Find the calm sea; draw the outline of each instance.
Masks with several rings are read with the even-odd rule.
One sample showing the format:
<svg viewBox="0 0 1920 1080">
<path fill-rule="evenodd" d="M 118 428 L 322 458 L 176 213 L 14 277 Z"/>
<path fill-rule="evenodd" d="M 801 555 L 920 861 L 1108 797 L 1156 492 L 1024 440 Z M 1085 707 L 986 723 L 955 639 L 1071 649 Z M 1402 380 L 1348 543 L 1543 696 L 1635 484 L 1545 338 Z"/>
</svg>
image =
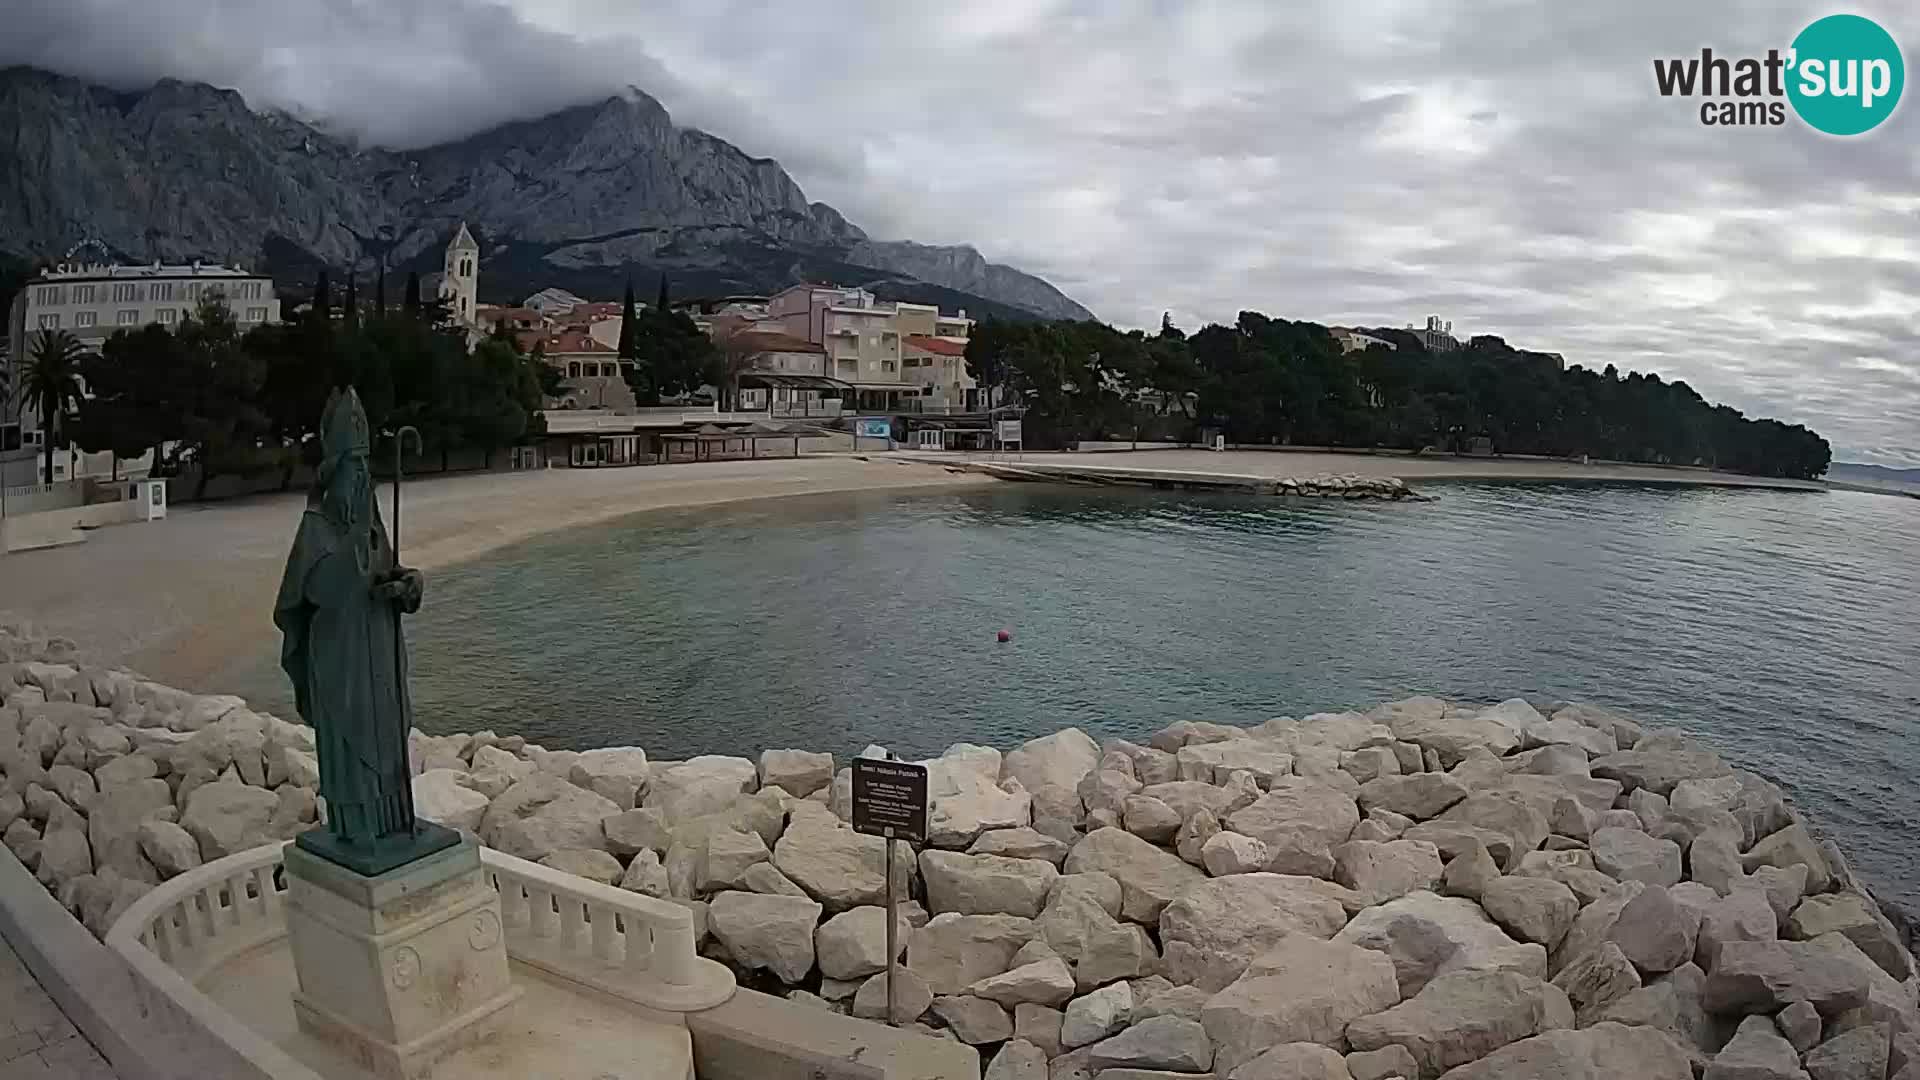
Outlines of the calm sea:
<svg viewBox="0 0 1920 1080">
<path fill-rule="evenodd" d="M 416 711 L 425 730 L 518 732 L 554 748 L 638 743 L 659 759 L 790 746 L 849 753 L 870 742 L 921 755 L 961 740 L 1006 747 L 1066 725 L 1135 739 L 1180 718 L 1251 724 L 1276 715 L 1354 708 L 1417 692 L 1488 701 L 1512 696 L 1591 701 L 1705 737 L 1731 761 L 1776 779 L 1834 836 L 1884 897 L 1920 907 L 1920 501 L 1868 494 L 1676 489 L 1618 485 L 1430 484 L 1439 502 L 1393 505 L 1010 486 L 976 494 L 804 499 L 700 513 L 658 514 L 544 537 L 432 576 L 427 606 L 412 625 Z M 272 703 L 270 666 L 255 691 Z"/>
</svg>

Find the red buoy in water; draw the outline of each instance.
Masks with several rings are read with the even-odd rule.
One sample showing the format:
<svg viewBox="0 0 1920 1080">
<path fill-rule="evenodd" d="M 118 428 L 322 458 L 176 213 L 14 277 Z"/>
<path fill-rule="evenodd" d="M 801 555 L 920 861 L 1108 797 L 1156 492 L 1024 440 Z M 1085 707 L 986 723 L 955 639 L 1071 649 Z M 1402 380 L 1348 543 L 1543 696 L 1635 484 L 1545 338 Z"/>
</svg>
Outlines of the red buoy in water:
<svg viewBox="0 0 1920 1080">
<path fill-rule="evenodd" d="M 1011 632 L 1006 629 L 1000 629 L 997 634 L 997 641 L 1001 643 L 1008 643 L 1011 639 Z"/>
</svg>

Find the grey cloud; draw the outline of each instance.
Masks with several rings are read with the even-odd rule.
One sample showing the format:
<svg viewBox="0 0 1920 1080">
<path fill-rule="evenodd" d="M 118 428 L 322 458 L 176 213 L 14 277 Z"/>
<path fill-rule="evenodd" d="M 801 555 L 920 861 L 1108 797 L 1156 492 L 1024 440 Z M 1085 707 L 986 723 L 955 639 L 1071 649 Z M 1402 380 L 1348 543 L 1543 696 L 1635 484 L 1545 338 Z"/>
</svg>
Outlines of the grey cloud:
<svg viewBox="0 0 1920 1080">
<path fill-rule="evenodd" d="M 1164 310 L 1190 329 L 1248 308 L 1294 318 L 1400 326 L 1437 312 L 1466 333 L 1491 332 L 1595 368 L 1651 369 L 1743 410 L 1818 427 L 1842 456 L 1920 463 L 1920 227 L 1920 102 L 1910 101 L 1873 137 L 1837 141 L 1798 126 L 1730 131 L 1700 126 L 1694 103 L 1657 96 L 1651 60 L 1697 52 L 1764 53 L 1828 10 L 1814 0 L 1587 4 L 1447 0 L 1039 3 L 793 5 L 732 0 L 432 0 L 28 0 L 0 54 L 126 85 L 166 74 L 205 79 L 380 142 L 411 145 L 638 85 L 665 102 L 677 118 L 783 163 L 807 191 L 878 236 L 976 244 L 987 256 L 1042 274 L 1115 323 L 1153 327 Z M 1888 0 L 1858 5 L 1908 45 L 1920 40 L 1920 12 Z"/>
</svg>

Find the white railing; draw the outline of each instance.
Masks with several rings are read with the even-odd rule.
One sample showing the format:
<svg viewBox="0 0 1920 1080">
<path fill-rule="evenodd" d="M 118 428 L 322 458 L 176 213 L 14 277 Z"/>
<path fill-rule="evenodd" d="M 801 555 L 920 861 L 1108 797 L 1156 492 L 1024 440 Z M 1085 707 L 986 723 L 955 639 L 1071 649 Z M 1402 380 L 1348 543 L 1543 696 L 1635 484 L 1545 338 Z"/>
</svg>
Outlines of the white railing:
<svg viewBox="0 0 1920 1080">
<path fill-rule="evenodd" d="M 734 994 L 735 983 L 731 972 L 719 963 L 697 956 L 692 911 L 680 905 L 597 883 L 489 849 L 482 849 L 483 867 L 500 894 L 509 955 L 519 961 L 653 1009 L 685 1013 L 723 1004 Z"/>
<path fill-rule="evenodd" d="M 509 958 L 647 1008 L 668 1012 L 689 1012 L 714 1007 L 732 998 L 736 982 L 727 967 L 697 955 L 692 911 L 681 905 L 610 887 L 484 848 L 480 858 L 489 882 L 499 891 Z M 225 1018 L 217 1031 L 243 1030 L 193 985 L 237 955 L 286 936 L 282 844 L 271 844 L 223 858 L 162 883 L 130 907 L 105 939 L 145 981 L 190 1014 Z"/>
</svg>

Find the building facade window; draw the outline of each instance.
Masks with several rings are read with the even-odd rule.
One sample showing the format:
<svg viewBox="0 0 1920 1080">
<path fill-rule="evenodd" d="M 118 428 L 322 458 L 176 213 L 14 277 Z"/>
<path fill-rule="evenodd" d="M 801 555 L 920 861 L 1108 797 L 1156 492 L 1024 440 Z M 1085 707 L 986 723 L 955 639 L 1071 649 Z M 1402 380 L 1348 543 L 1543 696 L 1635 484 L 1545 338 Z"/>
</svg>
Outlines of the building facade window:
<svg viewBox="0 0 1920 1080">
<path fill-rule="evenodd" d="M 43 305 L 57 305 L 63 303 L 63 288 L 59 286 L 42 286 L 36 291 L 36 303 Z"/>
<path fill-rule="evenodd" d="M 168 302 L 172 300 L 173 294 L 173 284 L 169 282 L 156 282 L 151 286 L 149 299 L 159 302 Z"/>
<path fill-rule="evenodd" d="M 250 307 L 247 310 L 246 320 L 252 322 L 265 322 L 267 315 L 267 309 L 264 307 Z"/>
<path fill-rule="evenodd" d="M 175 321 L 176 317 L 176 313 L 173 309 L 167 308 L 162 308 L 157 313 L 157 321 L 164 325 L 172 325 Z"/>
<path fill-rule="evenodd" d="M 569 378 L 580 378 L 582 375 L 582 365 L 578 362 L 569 362 L 568 367 L 568 372 Z"/>
<path fill-rule="evenodd" d="M 37 325 L 41 329 L 58 329 L 60 326 L 60 316 L 56 313 L 47 313 L 38 315 Z"/>
<path fill-rule="evenodd" d="M 94 285 L 88 284 L 74 285 L 72 299 L 75 304 L 90 304 L 95 302 L 96 289 Z"/>
<path fill-rule="evenodd" d="M 117 312 L 117 325 L 124 326 L 130 326 L 137 325 L 139 312 L 134 309 L 123 309 Z"/>
<path fill-rule="evenodd" d="M 884 372 L 891 373 L 895 371 L 896 367 L 894 362 L 890 360 L 882 361 L 881 367 Z"/>
<path fill-rule="evenodd" d="M 140 291 L 138 285 L 130 283 L 121 283 L 115 285 L 113 289 L 113 300 L 117 302 L 136 302 L 140 300 Z"/>
<path fill-rule="evenodd" d="M 90 328 L 96 325 L 97 317 L 96 313 L 91 311 L 76 312 L 75 321 L 75 326 L 79 328 Z"/>
</svg>

